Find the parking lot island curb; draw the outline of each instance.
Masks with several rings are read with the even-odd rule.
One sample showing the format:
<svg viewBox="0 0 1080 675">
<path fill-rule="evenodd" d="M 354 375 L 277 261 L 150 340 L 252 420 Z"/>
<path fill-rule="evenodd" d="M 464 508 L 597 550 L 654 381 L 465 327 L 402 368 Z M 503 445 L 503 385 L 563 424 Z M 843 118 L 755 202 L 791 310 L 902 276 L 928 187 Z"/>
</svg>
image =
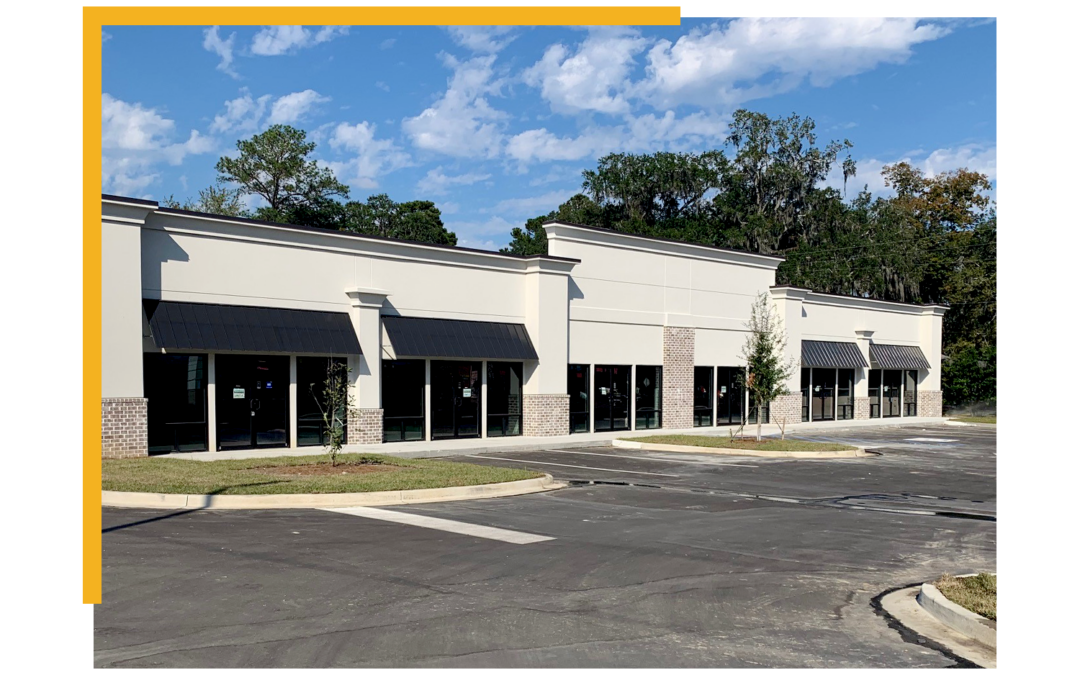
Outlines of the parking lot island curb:
<svg viewBox="0 0 1080 675">
<path fill-rule="evenodd" d="M 619 448 L 702 454 L 709 454 L 776 458 L 821 459 L 866 457 L 872 455 L 862 447 L 856 447 L 852 450 L 812 452 L 793 452 L 753 450 L 749 449 L 719 448 L 699 446 L 647 443 L 618 439 L 612 439 L 612 445 Z"/>
<path fill-rule="evenodd" d="M 566 487 L 566 483 L 556 482 L 549 473 L 542 477 L 517 481 L 469 486 L 359 493 L 236 495 L 203 495 L 102 491 L 102 505 L 113 507 L 174 509 L 277 509 L 300 508 L 335 508 L 357 506 L 389 506 L 512 496 L 550 491 Z"/>
<path fill-rule="evenodd" d="M 921 585 L 916 599 L 920 606 L 940 622 L 986 646 L 996 649 L 996 622 L 981 616 L 949 600 L 933 585 L 928 582 Z"/>
</svg>

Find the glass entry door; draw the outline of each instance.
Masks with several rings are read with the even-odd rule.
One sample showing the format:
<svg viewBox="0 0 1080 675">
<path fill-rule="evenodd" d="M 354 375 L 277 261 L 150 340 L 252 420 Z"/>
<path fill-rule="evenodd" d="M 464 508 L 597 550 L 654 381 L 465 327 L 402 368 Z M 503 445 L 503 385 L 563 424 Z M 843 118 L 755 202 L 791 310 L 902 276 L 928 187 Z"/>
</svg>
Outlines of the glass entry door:
<svg viewBox="0 0 1080 675">
<path fill-rule="evenodd" d="M 898 417 L 901 413 L 901 399 L 902 371 L 896 370 L 884 370 L 882 373 L 882 413 L 883 417 Z"/>
<path fill-rule="evenodd" d="M 836 373 L 835 369 L 821 368 L 814 368 L 811 372 L 811 409 L 812 421 L 829 421 L 834 419 Z"/>
<path fill-rule="evenodd" d="M 742 368 L 732 367 L 718 367 L 717 371 L 716 386 L 716 398 L 717 402 L 716 425 L 739 424 L 743 422 L 744 389 L 743 382 L 744 372 Z"/>
<path fill-rule="evenodd" d="M 629 426 L 630 382 L 630 366 L 620 365 L 596 365 L 595 371 L 594 398 L 595 402 L 594 419 L 596 431 L 628 430 Z"/>
<path fill-rule="evenodd" d="M 218 354 L 215 360 L 216 403 L 218 447 L 222 450 L 248 448 L 283 447 L 289 444 L 289 356 L 232 355 Z"/>
<path fill-rule="evenodd" d="M 432 438 L 475 438 L 480 436 L 481 364 L 477 362 L 431 361 Z"/>
</svg>

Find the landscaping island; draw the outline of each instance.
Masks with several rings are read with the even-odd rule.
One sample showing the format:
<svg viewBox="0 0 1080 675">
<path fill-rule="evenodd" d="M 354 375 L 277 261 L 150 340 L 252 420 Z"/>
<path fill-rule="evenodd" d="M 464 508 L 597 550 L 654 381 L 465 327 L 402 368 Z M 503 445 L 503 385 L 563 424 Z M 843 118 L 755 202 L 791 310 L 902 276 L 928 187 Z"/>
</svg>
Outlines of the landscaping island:
<svg viewBox="0 0 1080 675">
<path fill-rule="evenodd" d="M 985 618 L 996 621 L 996 575 L 987 573 L 982 573 L 972 576 L 956 577 L 946 574 L 932 584 L 950 601 Z"/>
<path fill-rule="evenodd" d="M 658 435 L 622 440 L 648 444 L 695 446 L 696 447 L 771 452 L 828 452 L 855 451 L 856 447 L 842 444 L 771 438 L 764 438 L 759 442 L 752 438 L 690 435 Z"/>
<path fill-rule="evenodd" d="M 186 461 L 173 458 L 157 457 L 130 459 L 110 459 L 102 461 L 102 487 L 103 491 L 203 495 L 251 495 L 318 494 L 383 492 L 483 485 L 540 478 L 546 474 L 533 471 L 427 459 L 408 459 L 372 454 L 340 454 L 335 467 L 324 455 L 313 456 L 207 461 Z"/>
<path fill-rule="evenodd" d="M 1060 415 L 1040 417 L 1024 416 L 1008 416 L 998 417 L 994 415 L 974 417 L 970 416 L 950 417 L 949 422 L 963 422 L 969 424 L 1080 424 L 1080 417 L 1073 415 Z"/>
<path fill-rule="evenodd" d="M 628 439 L 616 439 L 611 443 L 615 447 L 652 451 L 797 459 L 840 459 L 865 457 L 871 454 L 864 448 L 836 443 L 767 438 L 760 441 L 744 436 L 735 437 L 692 435 L 677 435 L 658 435 Z"/>
</svg>

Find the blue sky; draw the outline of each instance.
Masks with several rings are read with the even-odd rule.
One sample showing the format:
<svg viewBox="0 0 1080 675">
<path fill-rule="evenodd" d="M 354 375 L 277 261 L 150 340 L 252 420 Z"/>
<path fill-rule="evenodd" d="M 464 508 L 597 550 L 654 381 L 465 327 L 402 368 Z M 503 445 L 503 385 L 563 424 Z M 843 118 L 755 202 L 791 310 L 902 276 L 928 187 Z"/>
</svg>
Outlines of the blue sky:
<svg viewBox="0 0 1080 675">
<path fill-rule="evenodd" d="M 714 149 L 722 144 L 731 112 L 742 107 L 775 115 L 796 113 L 816 119 L 820 141 L 849 138 L 860 170 L 855 182 L 882 193 L 881 165 L 905 159 L 931 173 L 965 167 L 996 177 L 996 26 L 992 21 L 891 19 L 684 19 L 681 26 L 591 29 L 532 27 L 107 27 L 103 35 L 103 191 L 136 198 L 190 197 L 215 180 L 214 163 L 240 140 L 278 121 L 303 128 L 318 144 L 317 157 L 350 186 L 353 200 L 384 191 L 396 200 L 431 199 L 462 245 L 496 249 L 507 242 L 511 228 L 552 209 L 580 189 L 580 172 L 606 153 Z"/>
</svg>

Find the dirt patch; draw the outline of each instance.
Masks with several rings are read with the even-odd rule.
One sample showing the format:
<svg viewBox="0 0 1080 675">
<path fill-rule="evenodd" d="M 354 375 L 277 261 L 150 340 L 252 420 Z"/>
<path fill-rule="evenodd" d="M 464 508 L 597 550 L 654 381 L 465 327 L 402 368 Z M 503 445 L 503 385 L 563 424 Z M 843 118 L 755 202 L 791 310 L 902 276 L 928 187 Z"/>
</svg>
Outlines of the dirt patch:
<svg viewBox="0 0 1080 675">
<path fill-rule="evenodd" d="M 312 464 L 308 465 L 256 467 L 248 470 L 260 473 L 284 476 L 319 476 L 352 475 L 391 472 L 400 470 L 405 467 L 376 464 L 341 464 L 334 466 L 327 464 Z"/>
</svg>

